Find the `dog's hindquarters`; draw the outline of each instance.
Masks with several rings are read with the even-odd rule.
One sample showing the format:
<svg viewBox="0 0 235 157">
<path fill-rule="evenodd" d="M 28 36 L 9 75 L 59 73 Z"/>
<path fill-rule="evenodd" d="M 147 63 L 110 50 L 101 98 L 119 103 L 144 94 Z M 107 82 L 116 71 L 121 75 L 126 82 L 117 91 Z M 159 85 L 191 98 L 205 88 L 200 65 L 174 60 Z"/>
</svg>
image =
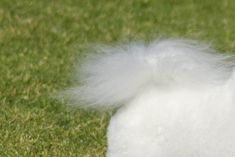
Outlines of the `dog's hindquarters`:
<svg viewBox="0 0 235 157">
<path fill-rule="evenodd" d="M 231 101 L 231 97 L 225 86 L 221 85 L 221 86 L 197 90 L 193 89 L 176 89 L 172 91 L 163 92 L 163 91 L 156 89 L 147 90 L 137 98 L 119 109 L 110 120 L 107 137 L 108 139 L 108 148 L 106 157 L 157 157 L 155 156 L 166 157 L 172 156 L 177 157 L 188 156 L 192 157 L 195 156 L 218 157 L 223 156 L 225 153 L 228 157 L 232 157 L 235 152 L 235 146 L 233 142 L 235 138 L 233 123 L 233 114 L 231 112 L 234 102 Z"/>
</svg>

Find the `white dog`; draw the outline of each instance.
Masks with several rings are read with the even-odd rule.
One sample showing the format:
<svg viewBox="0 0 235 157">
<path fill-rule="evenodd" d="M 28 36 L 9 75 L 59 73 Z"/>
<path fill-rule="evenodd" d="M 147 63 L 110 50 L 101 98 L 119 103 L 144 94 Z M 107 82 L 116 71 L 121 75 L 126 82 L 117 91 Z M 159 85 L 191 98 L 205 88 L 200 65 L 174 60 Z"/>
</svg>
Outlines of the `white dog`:
<svg viewBox="0 0 235 157">
<path fill-rule="evenodd" d="M 231 57 L 217 53 L 206 46 L 191 41 L 170 39 L 171 40 L 159 40 L 148 44 L 144 43 L 132 43 L 122 46 L 100 48 L 96 56 L 88 59 L 86 63 L 81 67 L 83 76 L 81 85 L 68 90 L 65 92 L 74 102 L 83 101 L 79 104 L 88 104 L 89 107 L 100 108 L 119 107 L 118 111 L 113 116 L 109 124 L 107 133 L 108 143 L 107 157 L 235 157 L 235 72 Z"/>
</svg>

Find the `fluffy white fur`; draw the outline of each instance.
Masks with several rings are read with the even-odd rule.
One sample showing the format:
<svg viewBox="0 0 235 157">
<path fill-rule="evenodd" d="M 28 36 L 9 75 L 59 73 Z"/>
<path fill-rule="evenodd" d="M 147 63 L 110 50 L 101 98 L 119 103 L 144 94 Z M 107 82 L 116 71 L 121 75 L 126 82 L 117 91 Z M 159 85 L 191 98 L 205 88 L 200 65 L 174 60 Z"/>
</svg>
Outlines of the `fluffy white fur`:
<svg viewBox="0 0 235 157">
<path fill-rule="evenodd" d="M 159 40 L 148 44 L 144 43 L 132 43 L 122 46 L 99 48 L 98 55 L 87 60 L 85 64 L 81 67 L 82 82 L 80 86 L 69 89 L 64 93 L 74 102 L 80 101 L 90 107 L 98 108 L 119 107 L 118 111 L 112 117 L 107 132 L 108 144 L 107 157 L 235 157 L 235 72 L 234 67 L 231 61 L 231 57 L 219 54 L 215 52 L 206 46 L 190 41 L 169 39 L 171 40 Z"/>
</svg>

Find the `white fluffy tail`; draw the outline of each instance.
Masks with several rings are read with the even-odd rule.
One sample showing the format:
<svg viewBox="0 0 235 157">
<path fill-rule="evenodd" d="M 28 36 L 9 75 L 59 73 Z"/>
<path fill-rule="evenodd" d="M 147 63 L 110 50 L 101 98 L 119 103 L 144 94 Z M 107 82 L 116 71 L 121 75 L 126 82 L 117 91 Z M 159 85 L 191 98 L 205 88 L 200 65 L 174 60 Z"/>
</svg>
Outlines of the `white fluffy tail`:
<svg viewBox="0 0 235 157">
<path fill-rule="evenodd" d="M 191 41 L 170 39 L 171 40 L 160 40 L 149 43 L 132 43 L 125 45 L 112 47 L 106 46 L 99 48 L 98 55 L 89 58 L 79 69 L 81 69 L 80 75 L 82 76 L 81 85 L 66 90 L 63 94 L 73 103 L 86 104 L 91 107 L 105 107 L 121 105 L 129 101 L 136 96 L 149 87 L 169 88 L 177 86 L 184 87 L 189 87 L 195 85 L 199 85 L 222 82 L 228 79 L 231 75 L 232 65 L 227 61 L 228 57 L 220 54 L 218 54 L 206 46 Z"/>
</svg>

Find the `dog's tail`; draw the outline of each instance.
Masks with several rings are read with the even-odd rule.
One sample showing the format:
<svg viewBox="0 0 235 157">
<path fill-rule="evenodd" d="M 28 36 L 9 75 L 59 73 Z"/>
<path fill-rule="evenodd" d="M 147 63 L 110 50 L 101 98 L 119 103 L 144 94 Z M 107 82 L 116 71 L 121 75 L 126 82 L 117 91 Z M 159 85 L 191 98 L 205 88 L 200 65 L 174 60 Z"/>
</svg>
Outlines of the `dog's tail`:
<svg viewBox="0 0 235 157">
<path fill-rule="evenodd" d="M 143 92 L 149 87 L 163 88 L 186 87 L 211 84 L 218 83 L 227 79 L 231 73 L 231 67 L 227 60 L 227 56 L 222 55 L 215 53 L 207 46 L 186 40 L 179 40 L 171 39 L 169 40 L 160 40 L 150 43 L 143 43 L 137 42 L 124 45 L 111 47 L 107 46 L 98 47 L 97 55 L 88 58 L 85 63 L 79 68 L 80 69 L 81 82 L 79 86 L 68 89 L 63 93 L 71 102 L 81 104 L 89 104 L 83 106 L 98 107 L 111 107 L 124 104 Z"/>
</svg>

